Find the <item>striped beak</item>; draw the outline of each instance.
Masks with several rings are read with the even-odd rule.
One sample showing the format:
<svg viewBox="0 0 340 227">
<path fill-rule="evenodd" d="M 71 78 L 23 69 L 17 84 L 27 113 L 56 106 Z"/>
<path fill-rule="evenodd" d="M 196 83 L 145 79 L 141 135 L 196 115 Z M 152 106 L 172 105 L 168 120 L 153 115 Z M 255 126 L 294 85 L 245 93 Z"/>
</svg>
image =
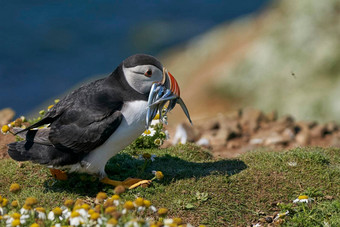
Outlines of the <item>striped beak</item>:
<svg viewBox="0 0 340 227">
<path fill-rule="evenodd" d="M 170 89 L 171 92 L 178 97 L 180 97 L 180 89 L 178 84 L 176 80 L 170 72 L 165 68 L 163 68 L 163 78 L 161 84 L 165 86 L 166 88 Z"/>
<path fill-rule="evenodd" d="M 148 105 L 146 117 L 146 128 L 148 128 L 153 118 L 156 116 L 157 112 L 159 112 L 160 119 L 162 120 L 162 116 L 164 113 L 164 116 L 175 107 L 176 104 L 179 104 L 187 117 L 190 123 L 192 124 L 188 110 L 186 106 L 180 96 L 180 89 L 178 84 L 176 80 L 172 75 L 166 68 L 163 68 L 163 77 L 161 83 L 154 83 L 151 88 L 148 99 Z M 165 107 L 165 110 L 162 108 L 168 103 L 167 107 Z"/>
</svg>

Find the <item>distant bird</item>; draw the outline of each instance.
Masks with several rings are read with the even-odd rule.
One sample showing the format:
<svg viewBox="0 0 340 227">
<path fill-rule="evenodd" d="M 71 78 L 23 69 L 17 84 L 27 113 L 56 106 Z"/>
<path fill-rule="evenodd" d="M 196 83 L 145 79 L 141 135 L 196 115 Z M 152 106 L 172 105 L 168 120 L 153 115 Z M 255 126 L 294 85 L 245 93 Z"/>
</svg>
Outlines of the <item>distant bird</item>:
<svg viewBox="0 0 340 227">
<path fill-rule="evenodd" d="M 25 129 L 15 129 L 15 133 L 25 140 L 8 144 L 8 154 L 16 161 L 30 161 L 48 166 L 54 170 L 59 169 L 71 172 L 87 173 L 99 176 L 104 183 L 115 185 L 120 184 L 107 178 L 105 167 L 108 160 L 140 136 L 153 118 L 163 107 L 165 103 L 169 101 L 169 106 L 166 112 L 171 110 L 176 103 L 180 104 L 191 122 L 188 112 L 180 96 L 180 91 L 177 82 L 174 78 L 162 65 L 157 59 L 149 55 L 139 54 L 127 57 L 108 77 L 86 84 L 75 90 L 62 99 L 38 122 Z M 46 124 L 50 125 L 46 128 L 37 128 Z"/>
</svg>

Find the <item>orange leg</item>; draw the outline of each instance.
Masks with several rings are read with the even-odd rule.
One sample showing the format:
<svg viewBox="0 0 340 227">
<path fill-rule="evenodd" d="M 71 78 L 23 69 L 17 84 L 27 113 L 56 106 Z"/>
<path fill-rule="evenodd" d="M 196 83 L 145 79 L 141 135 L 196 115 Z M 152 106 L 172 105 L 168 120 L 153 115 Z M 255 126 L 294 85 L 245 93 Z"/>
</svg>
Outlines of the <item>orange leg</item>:
<svg viewBox="0 0 340 227">
<path fill-rule="evenodd" d="M 111 185 L 116 186 L 121 185 L 128 189 L 132 189 L 135 188 L 139 186 L 148 186 L 152 183 L 151 182 L 150 180 L 146 180 L 135 178 L 127 178 L 126 180 L 122 181 L 118 181 L 112 180 L 106 177 L 101 180 L 102 183 Z"/>
<path fill-rule="evenodd" d="M 64 181 L 68 179 L 68 176 L 66 172 L 58 169 L 54 169 L 50 168 L 50 171 L 53 177 L 58 180 L 62 180 Z"/>
</svg>

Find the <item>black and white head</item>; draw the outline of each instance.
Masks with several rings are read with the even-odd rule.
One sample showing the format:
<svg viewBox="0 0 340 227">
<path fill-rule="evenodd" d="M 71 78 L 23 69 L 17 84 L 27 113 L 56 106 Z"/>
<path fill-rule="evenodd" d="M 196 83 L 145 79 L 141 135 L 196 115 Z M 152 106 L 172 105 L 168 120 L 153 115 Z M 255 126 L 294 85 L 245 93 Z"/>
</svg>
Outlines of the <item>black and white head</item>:
<svg viewBox="0 0 340 227">
<path fill-rule="evenodd" d="M 148 94 L 151 88 L 154 83 L 161 83 L 179 97 L 180 92 L 177 81 L 175 79 L 163 66 L 157 59 L 152 56 L 143 54 L 137 54 L 127 58 L 123 62 L 122 69 L 127 82 L 133 89 L 142 94 Z"/>
</svg>

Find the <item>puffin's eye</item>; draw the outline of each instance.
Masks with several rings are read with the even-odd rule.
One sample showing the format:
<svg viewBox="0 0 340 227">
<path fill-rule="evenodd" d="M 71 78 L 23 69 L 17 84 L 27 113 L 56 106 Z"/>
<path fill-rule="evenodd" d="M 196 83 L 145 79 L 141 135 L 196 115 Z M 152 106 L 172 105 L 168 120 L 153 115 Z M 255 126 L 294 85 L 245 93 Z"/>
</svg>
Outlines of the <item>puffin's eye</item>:
<svg viewBox="0 0 340 227">
<path fill-rule="evenodd" d="M 148 77 L 151 77 L 152 75 L 152 71 L 150 69 L 146 71 L 144 75 Z"/>
</svg>

